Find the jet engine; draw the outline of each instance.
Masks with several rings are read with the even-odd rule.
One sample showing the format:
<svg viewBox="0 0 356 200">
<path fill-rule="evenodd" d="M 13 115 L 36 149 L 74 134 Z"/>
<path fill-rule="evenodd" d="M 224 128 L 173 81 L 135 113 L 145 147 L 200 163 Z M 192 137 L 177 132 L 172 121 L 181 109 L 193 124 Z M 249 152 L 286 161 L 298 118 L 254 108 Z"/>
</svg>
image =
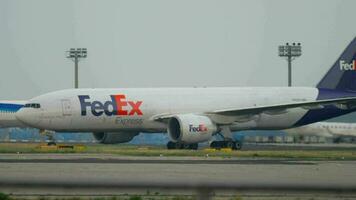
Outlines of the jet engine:
<svg viewBox="0 0 356 200">
<path fill-rule="evenodd" d="M 123 143 L 131 141 L 133 138 L 134 137 L 140 133 L 136 132 L 111 132 L 105 133 L 102 132 L 98 133 L 93 133 L 94 138 L 100 143 L 105 144 L 112 144 Z"/>
<path fill-rule="evenodd" d="M 210 118 L 203 116 L 191 114 L 184 114 L 180 115 L 176 115 L 169 119 L 168 124 L 168 133 L 172 141 L 174 142 L 190 144 L 196 143 L 203 142 L 210 140 L 213 134 L 217 132 L 217 126 L 212 122 Z"/>
</svg>

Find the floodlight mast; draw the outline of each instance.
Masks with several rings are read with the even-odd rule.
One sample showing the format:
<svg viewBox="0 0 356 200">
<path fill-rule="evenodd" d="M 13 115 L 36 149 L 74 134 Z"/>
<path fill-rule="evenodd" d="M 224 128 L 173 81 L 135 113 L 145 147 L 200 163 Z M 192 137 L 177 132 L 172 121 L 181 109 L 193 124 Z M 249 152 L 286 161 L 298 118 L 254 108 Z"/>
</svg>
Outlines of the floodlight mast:
<svg viewBox="0 0 356 200">
<path fill-rule="evenodd" d="M 280 45 L 278 49 L 279 49 L 279 56 L 282 57 L 286 57 L 288 62 L 288 87 L 291 87 L 292 85 L 292 60 L 293 60 L 297 57 L 301 56 L 302 54 L 301 47 L 301 43 L 292 43 L 292 45 L 291 45 L 288 43 L 285 44 L 287 45 Z"/>
<path fill-rule="evenodd" d="M 70 59 L 74 62 L 75 66 L 73 67 L 75 68 L 74 71 L 74 87 L 77 88 L 79 87 L 79 80 L 78 75 L 79 71 L 78 68 L 78 64 L 80 59 L 83 59 L 87 57 L 87 48 L 70 48 L 70 50 L 65 52 L 67 53 L 66 57 Z"/>
</svg>

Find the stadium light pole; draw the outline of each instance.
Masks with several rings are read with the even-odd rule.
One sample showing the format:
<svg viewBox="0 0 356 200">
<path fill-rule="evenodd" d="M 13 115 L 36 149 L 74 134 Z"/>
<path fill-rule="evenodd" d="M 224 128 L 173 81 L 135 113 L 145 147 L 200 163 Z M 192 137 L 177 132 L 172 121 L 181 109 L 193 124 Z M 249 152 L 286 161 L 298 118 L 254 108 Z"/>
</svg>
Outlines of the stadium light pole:
<svg viewBox="0 0 356 200">
<path fill-rule="evenodd" d="M 75 81 L 74 79 L 75 88 L 77 88 L 79 87 L 78 78 L 78 64 L 80 60 L 86 58 L 87 56 L 87 48 L 70 48 L 70 50 L 68 51 L 66 51 L 66 57 L 70 59 L 74 62 L 75 66 L 73 67 L 75 68 L 74 77 Z"/>
<path fill-rule="evenodd" d="M 301 56 L 302 55 L 301 44 L 299 43 L 292 43 L 292 45 L 291 45 L 288 43 L 285 44 L 287 45 L 280 45 L 278 49 L 279 49 L 279 55 L 280 57 L 284 57 L 287 59 L 288 63 L 288 87 L 291 87 L 292 83 L 292 71 L 291 73 L 292 67 L 292 60 L 293 60 L 297 57 Z"/>
</svg>

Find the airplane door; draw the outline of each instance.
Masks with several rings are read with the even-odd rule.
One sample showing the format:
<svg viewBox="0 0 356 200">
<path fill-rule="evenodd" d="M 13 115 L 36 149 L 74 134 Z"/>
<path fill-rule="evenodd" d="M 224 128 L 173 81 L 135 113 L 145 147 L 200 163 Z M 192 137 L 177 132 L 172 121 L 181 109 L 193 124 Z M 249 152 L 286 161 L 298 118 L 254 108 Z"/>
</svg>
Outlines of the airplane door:
<svg viewBox="0 0 356 200">
<path fill-rule="evenodd" d="M 61 100 L 62 108 L 62 115 L 65 116 L 71 116 L 72 114 L 72 105 L 70 100 L 68 99 L 63 99 Z"/>
</svg>

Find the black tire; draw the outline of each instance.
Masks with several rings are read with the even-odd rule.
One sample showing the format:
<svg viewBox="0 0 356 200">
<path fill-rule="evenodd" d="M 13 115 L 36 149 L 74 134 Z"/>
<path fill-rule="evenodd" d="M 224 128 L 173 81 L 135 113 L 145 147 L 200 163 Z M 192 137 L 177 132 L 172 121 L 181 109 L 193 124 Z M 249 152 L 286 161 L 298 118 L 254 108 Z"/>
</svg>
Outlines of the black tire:
<svg viewBox="0 0 356 200">
<path fill-rule="evenodd" d="M 177 142 L 176 144 L 175 142 L 175 149 L 184 149 L 184 145 L 181 143 Z"/>
<path fill-rule="evenodd" d="M 183 149 L 191 149 L 191 145 L 189 144 L 183 143 L 182 146 Z"/>
<path fill-rule="evenodd" d="M 210 147 L 214 149 L 220 150 L 221 148 L 225 148 L 226 145 L 224 141 L 213 141 L 212 143 L 211 141 Z"/>
<path fill-rule="evenodd" d="M 191 144 L 190 147 L 190 149 L 194 150 L 198 150 L 198 143 L 194 143 L 196 144 Z"/>
<path fill-rule="evenodd" d="M 235 141 L 214 141 L 210 143 L 210 148 L 213 148 L 219 150 L 222 148 L 229 148 L 233 150 L 240 150 L 242 147 L 242 142 L 238 141 L 234 142 Z"/>
<path fill-rule="evenodd" d="M 226 146 L 226 148 L 234 149 L 235 147 L 235 142 L 231 141 L 226 141 L 224 146 Z"/>
<path fill-rule="evenodd" d="M 47 145 L 50 146 L 56 146 L 56 143 L 54 142 L 48 142 Z"/>
<path fill-rule="evenodd" d="M 235 150 L 241 150 L 242 146 L 242 142 L 238 141 L 236 141 L 235 144 Z"/>
<path fill-rule="evenodd" d="M 231 149 L 234 150 L 240 150 L 242 147 L 242 143 L 238 141 L 234 142 L 233 141 L 233 145 Z"/>
<path fill-rule="evenodd" d="M 167 149 L 176 149 L 176 144 L 174 142 L 170 141 L 167 143 Z"/>
<path fill-rule="evenodd" d="M 216 148 L 217 146 L 216 142 L 217 143 L 216 141 L 212 141 L 210 144 L 210 148 Z"/>
</svg>

